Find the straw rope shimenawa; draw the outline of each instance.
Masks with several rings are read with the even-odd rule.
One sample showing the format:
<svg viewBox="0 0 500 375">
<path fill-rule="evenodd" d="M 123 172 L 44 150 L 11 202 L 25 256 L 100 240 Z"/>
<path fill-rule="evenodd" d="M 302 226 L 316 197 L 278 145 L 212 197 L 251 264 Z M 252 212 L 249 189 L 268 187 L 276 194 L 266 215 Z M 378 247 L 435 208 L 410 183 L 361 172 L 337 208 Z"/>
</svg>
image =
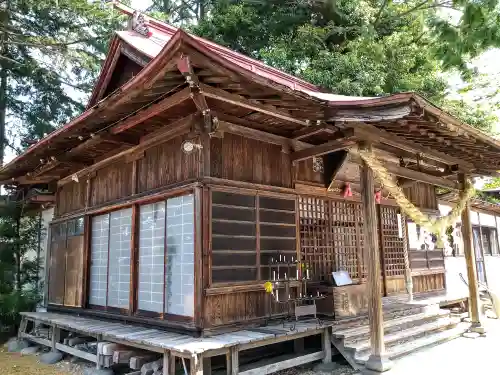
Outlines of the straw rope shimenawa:
<svg viewBox="0 0 500 375">
<path fill-rule="evenodd" d="M 470 180 L 467 180 L 465 189 L 460 191 L 459 200 L 448 215 L 438 218 L 432 218 L 422 212 L 413 204 L 407 199 L 402 189 L 398 185 L 395 179 L 375 156 L 372 151 L 361 149 L 356 149 L 352 148 L 350 152 L 360 157 L 373 171 L 377 180 L 390 194 L 395 200 L 398 205 L 406 215 L 412 219 L 415 223 L 427 229 L 438 236 L 438 240 L 443 238 L 446 228 L 454 224 L 458 220 L 468 201 L 474 195 L 475 190 Z"/>
</svg>

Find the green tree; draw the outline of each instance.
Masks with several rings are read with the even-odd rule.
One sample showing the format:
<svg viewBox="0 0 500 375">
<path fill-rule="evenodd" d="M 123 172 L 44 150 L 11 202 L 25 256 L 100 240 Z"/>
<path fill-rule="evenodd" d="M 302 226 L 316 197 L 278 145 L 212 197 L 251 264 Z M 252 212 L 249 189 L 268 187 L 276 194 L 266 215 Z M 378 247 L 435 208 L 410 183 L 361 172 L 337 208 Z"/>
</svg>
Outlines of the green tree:
<svg viewBox="0 0 500 375">
<path fill-rule="evenodd" d="M 466 63 L 489 48 L 500 45 L 500 11 L 496 0 L 461 1 L 415 0 L 393 2 L 385 0 L 318 0 L 314 1 L 292 0 L 261 1 L 257 0 L 217 0 L 209 16 L 193 27 L 193 32 L 263 61 L 273 66 L 340 94 L 365 96 L 380 95 L 404 91 L 418 92 L 459 117 L 484 130 L 490 129 L 494 118 L 466 102 L 447 102 L 447 83 L 445 73 L 459 70 L 463 78 L 470 79 L 473 73 Z M 479 116 L 471 121 L 472 114 Z"/>
<path fill-rule="evenodd" d="M 36 141 L 83 110 L 85 101 L 98 73 L 113 31 L 120 27 L 120 17 L 102 2 L 90 2 L 86 0 L 4 0 L 0 4 L 0 161 L 3 161 L 5 145 L 11 146 L 17 152 L 29 145 L 25 140 Z M 12 141 L 13 135 L 23 140 L 19 145 Z M 5 129 L 9 131 L 11 136 L 6 138 Z"/>
<path fill-rule="evenodd" d="M 6 145 L 19 152 L 31 143 L 35 142 L 82 111 L 104 58 L 113 31 L 119 28 L 125 20 L 102 1 L 72 0 L 0 0 L 0 165 L 3 161 Z M 39 267 L 36 255 L 40 230 L 38 218 L 35 213 L 27 212 L 21 191 L 8 191 L 0 203 L 0 324 L 6 326 L 13 326 L 18 320 L 18 311 L 33 309 L 38 299 L 39 285 L 38 281 Z"/>
<path fill-rule="evenodd" d="M 153 0 L 152 5 L 147 10 L 150 14 L 171 24 L 180 26 L 198 22 L 205 19 L 209 12 L 212 1 L 210 0 Z"/>
<path fill-rule="evenodd" d="M 18 192 L 10 191 L 9 197 L 1 201 L 0 208 L 0 326 L 13 328 L 19 320 L 18 312 L 23 311 L 28 311 L 34 308 L 40 297 L 38 277 L 41 270 L 37 255 L 38 241 L 40 230 L 38 215 L 34 212 L 27 212 L 22 200 L 17 199 Z"/>
</svg>

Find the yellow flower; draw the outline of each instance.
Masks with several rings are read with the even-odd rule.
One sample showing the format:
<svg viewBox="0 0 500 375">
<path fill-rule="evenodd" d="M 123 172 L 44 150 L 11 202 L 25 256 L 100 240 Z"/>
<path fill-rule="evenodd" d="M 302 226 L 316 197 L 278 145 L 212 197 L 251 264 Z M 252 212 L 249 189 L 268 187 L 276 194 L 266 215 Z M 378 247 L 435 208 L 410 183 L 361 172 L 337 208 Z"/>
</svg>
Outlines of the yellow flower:
<svg viewBox="0 0 500 375">
<path fill-rule="evenodd" d="M 272 293 L 273 291 L 273 287 L 272 283 L 268 281 L 268 282 L 265 283 L 264 286 L 266 293 Z"/>
</svg>

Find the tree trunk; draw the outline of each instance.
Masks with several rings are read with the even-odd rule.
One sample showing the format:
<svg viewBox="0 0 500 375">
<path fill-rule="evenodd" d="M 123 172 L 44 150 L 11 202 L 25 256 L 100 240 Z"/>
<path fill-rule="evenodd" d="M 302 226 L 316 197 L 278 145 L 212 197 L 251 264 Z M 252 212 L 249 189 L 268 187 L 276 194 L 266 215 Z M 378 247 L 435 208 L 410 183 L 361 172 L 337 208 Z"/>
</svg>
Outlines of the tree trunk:
<svg viewBox="0 0 500 375">
<path fill-rule="evenodd" d="M 0 60 L 0 166 L 3 165 L 5 150 L 6 141 L 5 132 L 6 121 L 7 99 L 7 94 L 8 74 L 6 61 Z M 9 1 L 7 0 L 2 13 L 2 21 L 3 29 L 6 30 L 10 21 L 9 16 Z M 1 43 L 0 52 L 2 56 L 8 55 L 8 50 L 6 42 L 7 36 L 6 31 L 1 34 Z"/>
<path fill-rule="evenodd" d="M 205 19 L 207 11 L 206 10 L 206 0 L 199 0 L 199 21 L 203 21 Z"/>
<path fill-rule="evenodd" d="M 15 249 L 16 271 L 16 291 L 20 292 L 22 290 L 21 271 L 22 273 L 21 257 L 22 259 L 21 252 L 20 236 L 21 222 L 21 214 L 18 210 L 15 215 L 16 215 L 16 224 L 15 222 L 16 227 L 15 238 L 16 242 Z"/>
</svg>

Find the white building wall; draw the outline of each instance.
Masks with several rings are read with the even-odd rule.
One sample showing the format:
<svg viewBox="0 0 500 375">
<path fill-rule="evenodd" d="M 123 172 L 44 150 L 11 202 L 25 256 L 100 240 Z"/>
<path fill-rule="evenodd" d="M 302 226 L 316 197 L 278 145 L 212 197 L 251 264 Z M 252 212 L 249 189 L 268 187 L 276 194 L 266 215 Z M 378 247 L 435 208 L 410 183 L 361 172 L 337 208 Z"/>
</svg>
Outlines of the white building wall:
<svg viewBox="0 0 500 375">
<path fill-rule="evenodd" d="M 459 276 L 461 272 L 467 281 L 467 271 L 465 261 L 463 254 L 463 244 L 460 226 L 455 230 L 454 237 L 454 242 L 458 244 L 460 256 L 455 257 L 451 256 L 451 250 L 446 243 L 447 248 L 445 252 L 445 259 L 447 292 L 452 295 L 468 294 L 467 288 Z M 486 276 L 489 288 L 496 290 L 500 293 L 500 255 L 485 255 L 484 260 L 486 272 Z M 500 215 L 488 214 L 471 210 L 471 219 L 472 225 L 479 225 L 497 228 L 497 238 L 500 233 Z M 442 215 L 448 214 L 452 206 L 439 204 L 439 210 Z M 457 222 L 461 224 L 460 218 Z"/>
<path fill-rule="evenodd" d="M 43 296 L 43 305 L 46 306 L 47 296 L 46 279 L 45 281 L 46 275 L 48 250 L 49 232 L 49 223 L 53 220 L 54 212 L 54 208 L 50 208 L 42 211 L 41 214 L 41 223 L 42 231 L 40 239 L 40 269 L 39 278 L 42 292 Z"/>
</svg>

